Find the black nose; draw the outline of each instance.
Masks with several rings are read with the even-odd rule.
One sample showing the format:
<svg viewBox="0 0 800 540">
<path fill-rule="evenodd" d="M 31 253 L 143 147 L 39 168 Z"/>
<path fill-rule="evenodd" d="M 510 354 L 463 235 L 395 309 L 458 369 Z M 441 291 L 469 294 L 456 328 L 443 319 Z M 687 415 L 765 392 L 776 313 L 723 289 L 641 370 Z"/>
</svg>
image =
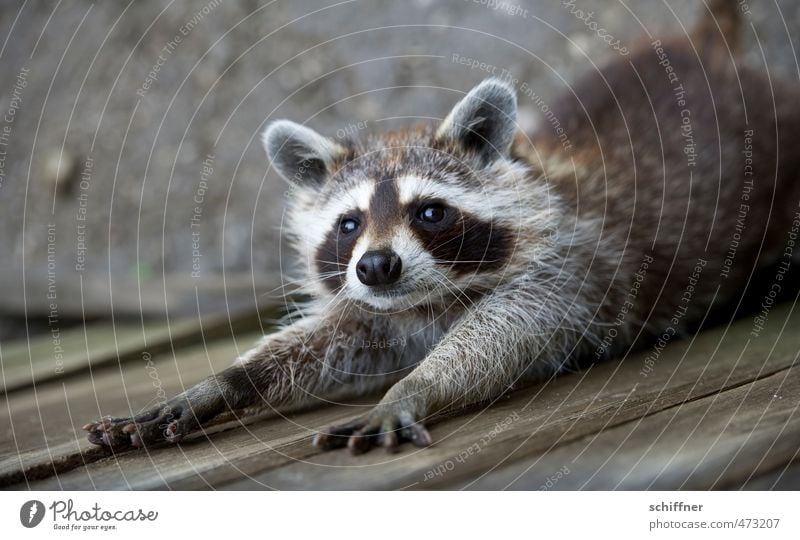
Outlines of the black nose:
<svg viewBox="0 0 800 540">
<path fill-rule="evenodd" d="M 400 277 L 402 266 L 401 260 L 397 254 L 389 250 L 367 251 L 361 258 L 357 264 L 356 269 L 359 280 L 364 284 L 369 286 L 388 285 L 396 282 Z"/>
</svg>

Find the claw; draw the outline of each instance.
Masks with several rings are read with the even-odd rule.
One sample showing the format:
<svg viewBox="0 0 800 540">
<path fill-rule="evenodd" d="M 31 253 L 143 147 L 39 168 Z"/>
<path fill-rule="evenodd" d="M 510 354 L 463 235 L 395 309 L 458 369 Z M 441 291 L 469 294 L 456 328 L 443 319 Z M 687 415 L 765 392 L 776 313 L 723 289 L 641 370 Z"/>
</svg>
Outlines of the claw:
<svg viewBox="0 0 800 540">
<path fill-rule="evenodd" d="M 413 435 L 411 439 L 412 443 L 419 447 L 429 447 L 432 443 L 432 438 L 426 428 L 418 425 L 413 428 Z"/>
<path fill-rule="evenodd" d="M 143 445 L 141 438 L 138 433 L 132 433 L 130 437 L 132 446 L 136 447 L 137 448 L 141 448 Z"/>
<path fill-rule="evenodd" d="M 164 431 L 164 437 L 166 441 L 173 442 L 177 442 L 182 437 L 179 435 L 177 435 L 178 425 L 177 421 L 173 421 L 169 424 L 168 424 Z"/>
<path fill-rule="evenodd" d="M 348 448 L 353 455 L 361 454 L 366 452 L 370 449 L 370 445 L 371 445 L 369 436 L 360 434 L 357 433 L 351 436 L 347 444 Z"/>
<path fill-rule="evenodd" d="M 392 431 L 383 433 L 383 446 L 386 451 L 390 453 L 395 453 L 399 451 L 398 438 L 396 432 Z"/>
<path fill-rule="evenodd" d="M 319 432 L 314 437 L 312 441 L 313 446 L 324 450 L 328 450 L 343 446 L 346 442 L 346 438 L 338 436 L 335 436 L 328 432 Z"/>
<path fill-rule="evenodd" d="M 96 445 L 103 445 L 103 443 L 100 432 L 96 431 L 91 431 L 88 436 L 88 440 L 92 443 Z"/>
<path fill-rule="evenodd" d="M 315 434 L 312 440 L 312 446 L 320 448 L 327 449 L 329 442 L 330 437 L 327 433 L 320 432 Z"/>
<path fill-rule="evenodd" d="M 388 452 L 393 453 L 398 451 L 398 438 L 396 429 L 398 424 L 397 420 L 393 418 L 389 418 L 384 420 L 381 426 L 380 443 Z"/>
<path fill-rule="evenodd" d="M 313 440 L 313 445 L 323 450 L 327 450 L 347 446 L 352 454 L 359 454 L 367 452 L 374 446 L 382 446 L 386 451 L 391 453 L 399 451 L 399 445 L 404 440 L 410 441 L 417 446 L 423 447 L 432 444 L 432 440 L 427 430 L 420 424 L 416 422 L 412 414 L 405 412 L 397 414 L 375 414 L 357 419 L 338 426 L 327 427 L 316 434 Z"/>
</svg>

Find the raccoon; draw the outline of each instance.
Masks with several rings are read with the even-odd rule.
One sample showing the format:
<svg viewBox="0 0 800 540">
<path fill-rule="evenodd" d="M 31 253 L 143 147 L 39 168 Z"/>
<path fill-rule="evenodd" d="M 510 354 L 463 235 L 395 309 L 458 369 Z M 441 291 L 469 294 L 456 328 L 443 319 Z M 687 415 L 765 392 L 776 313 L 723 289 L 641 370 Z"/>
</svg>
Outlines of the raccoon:
<svg viewBox="0 0 800 540">
<path fill-rule="evenodd" d="M 294 322 L 266 337 L 229 367 L 165 403 L 132 418 L 107 418 L 85 425 L 90 442 L 117 448 L 180 440 L 223 411 L 260 406 L 282 409 L 317 400 L 346 398 L 387 389 L 371 412 L 317 433 L 313 443 L 325 449 L 346 446 L 356 454 L 379 445 L 393 452 L 405 440 L 424 447 L 433 442 L 426 426 L 435 415 L 499 397 L 513 387 L 647 346 L 659 347 L 696 329 L 718 306 L 737 305 L 755 270 L 796 256 L 787 246 L 787 234 L 800 227 L 800 153 L 792 146 L 800 134 L 799 89 L 743 67 L 736 59 L 738 18 L 734 1 L 716 1 L 692 33 L 663 40 L 646 40 L 635 50 L 580 80 L 550 111 L 556 119 L 529 136 L 517 130 L 517 91 L 506 79 L 487 79 L 466 94 L 440 123 L 337 142 L 286 119 L 270 124 L 262 136 L 271 165 L 292 185 L 286 230 L 300 255 L 302 289 L 313 298 Z"/>
</svg>

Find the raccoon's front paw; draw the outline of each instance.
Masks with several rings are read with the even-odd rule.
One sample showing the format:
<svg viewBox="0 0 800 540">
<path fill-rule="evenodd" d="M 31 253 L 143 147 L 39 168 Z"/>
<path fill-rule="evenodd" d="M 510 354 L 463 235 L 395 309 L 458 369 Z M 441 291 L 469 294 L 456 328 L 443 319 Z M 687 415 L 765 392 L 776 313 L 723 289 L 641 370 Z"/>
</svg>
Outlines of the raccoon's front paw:
<svg viewBox="0 0 800 540">
<path fill-rule="evenodd" d="M 199 411 L 194 410 L 188 399 L 179 397 L 134 417 L 122 418 L 105 417 L 98 422 L 91 422 L 82 427 L 88 432 L 88 440 L 94 444 L 120 450 L 132 447 L 138 448 L 161 442 L 177 442 L 186 435 L 198 429 L 201 423 L 197 415 Z"/>
<path fill-rule="evenodd" d="M 326 450 L 347 446 L 354 455 L 369 451 L 374 446 L 381 446 L 391 453 L 397 451 L 400 443 L 404 441 L 409 441 L 420 447 L 429 446 L 432 442 L 431 436 L 423 425 L 415 419 L 414 413 L 402 408 L 380 405 L 369 414 L 346 423 L 329 427 L 323 430 L 314 437 L 313 445 Z"/>
</svg>

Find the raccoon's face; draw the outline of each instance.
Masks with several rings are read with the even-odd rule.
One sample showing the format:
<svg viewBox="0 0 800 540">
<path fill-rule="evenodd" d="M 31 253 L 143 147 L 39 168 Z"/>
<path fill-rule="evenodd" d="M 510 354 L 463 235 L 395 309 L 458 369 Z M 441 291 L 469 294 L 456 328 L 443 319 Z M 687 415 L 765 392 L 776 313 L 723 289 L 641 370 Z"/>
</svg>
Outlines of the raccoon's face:
<svg viewBox="0 0 800 540">
<path fill-rule="evenodd" d="M 508 155 L 515 132 L 516 100 L 512 87 L 492 79 L 483 82 L 462 99 L 437 129 L 431 127 L 407 130 L 370 138 L 364 143 L 338 143 L 290 121 L 278 121 L 268 126 L 263 138 L 269 157 L 280 174 L 292 184 L 291 206 L 286 231 L 292 236 L 310 274 L 308 281 L 318 293 L 330 294 L 381 310 L 395 310 L 430 304 L 465 302 L 474 294 L 494 287 L 508 269 L 515 251 L 522 209 L 517 192 L 528 170 Z"/>
</svg>

